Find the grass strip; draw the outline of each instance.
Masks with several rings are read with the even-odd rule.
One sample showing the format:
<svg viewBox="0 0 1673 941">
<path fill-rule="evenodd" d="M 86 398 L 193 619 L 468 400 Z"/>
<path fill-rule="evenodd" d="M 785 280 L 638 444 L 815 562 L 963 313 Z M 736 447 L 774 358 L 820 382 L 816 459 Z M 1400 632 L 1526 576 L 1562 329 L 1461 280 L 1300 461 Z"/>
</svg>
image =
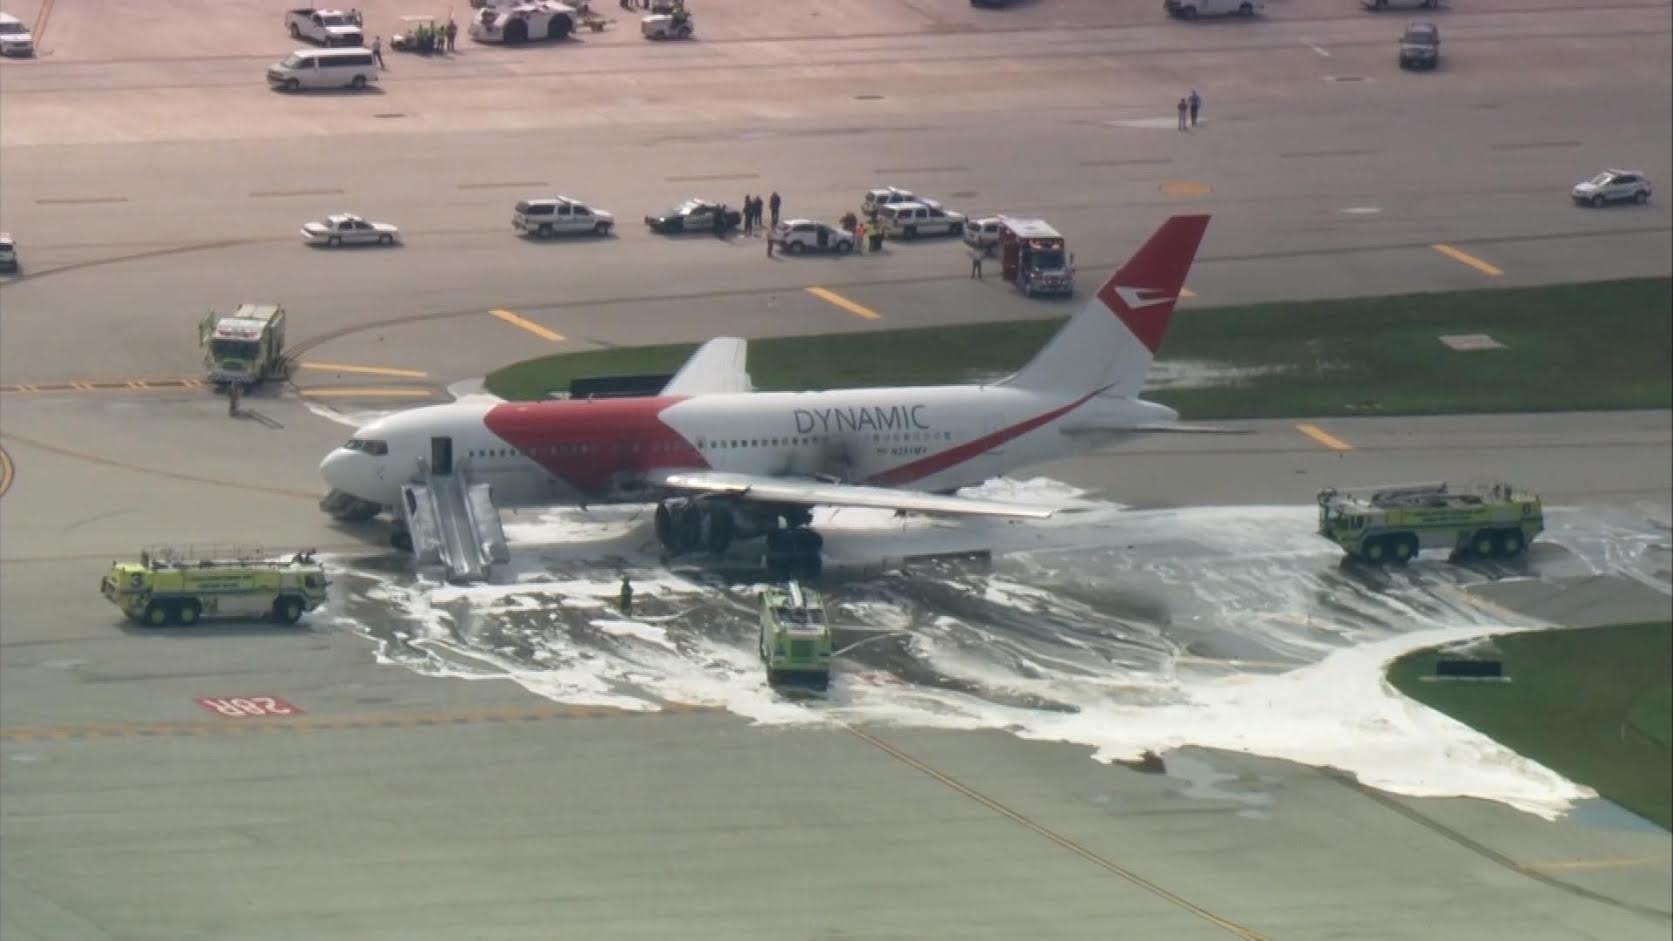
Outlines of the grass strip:
<svg viewBox="0 0 1673 941">
<path fill-rule="evenodd" d="M 1424 681 L 1421 677 L 1433 676 L 1437 650 L 1417 651 L 1398 660 L 1389 668 L 1389 681 L 1404 694 L 1454 718 L 1663 827 L 1673 829 L 1673 754 L 1667 741 L 1673 668 L 1673 623 L 1659 622 L 1580 629 L 1559 629 L 1503 635 L 1492 640 L 1511 682 Z"/>
<path fill-rule="evenodd" d="M 1256 373 L 1206 388 L 1160 388 L 1146 395 L 1194 419 L 1658 408 L 1673 406 L 1673 278 L 1646 278 L 1541 287 L 1480 290 L 1184 310 L 1177 313 L 1162 351 L 1164 360 L 1203 362 Z M 978 382 L 1006 374 L 1030 359 L 1063 321 L 1051 319 L 759 339 L 751 342 L 749 370 L 761 391 Z M 687 358 L 695 343 L 562 353 L 508 366 L 487 376 L 487 389 L 508 399 L 538 400 L 578 378 L 601 375 L 673 372 Z M 1505 348 L 1454 352 L 1438 339 L 1450 334 L 1488 334 Z"/>
</svg>

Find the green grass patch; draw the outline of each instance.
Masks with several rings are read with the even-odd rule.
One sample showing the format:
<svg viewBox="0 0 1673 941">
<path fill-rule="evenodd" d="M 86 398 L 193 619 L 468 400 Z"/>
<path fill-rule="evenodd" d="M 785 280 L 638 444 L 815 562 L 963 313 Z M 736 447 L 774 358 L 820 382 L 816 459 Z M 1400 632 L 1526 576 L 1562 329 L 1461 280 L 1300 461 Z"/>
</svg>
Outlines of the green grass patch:
<svg viewBox="0 0 1673 941">
<path fill-rule="evenodd" d="M 1498 289 L 1186 310 L 1177 314 L 1162 351 L 1164 360 L 1207 361 L 1229 367 L 1275 370 L 1226 385 L 1206 388 L 1160 389 L 1146 395 L 1195 419 L 1641 408 L 1665 408 L 1673 403 L 1673 278 L 1650 278 L 1533 288 Z M 748 365 L 756 386 L 763 391 L 975 382 L 1008 373 L 1029 360 L 1061 323 L 1061 318 L 752 340 Z M 538 399 L 569 386 L 570 379 L 609 374 L 672 372 L 687 358 L 695 343 L 563 353 L 506 367 L 487 377 L 488 390 L 509 399 Z M 1442 334 L 1489 334 L 1506 349 L 1456 353 L 1438 341 Z"/>
<path fill-rule="evenodd" d="M 1423 681 L 1420 677 L 1433 676 L 1436 650 L 1408 654 L 1390 666 L 1389 679 L 1404 694 L 1469 725 L 1514 750 L 1578 782 L 1663 827 L 1673 829 L 1673 753 L 1669 747 L 1668 729 L 1673 709 L 1673 624 L 1662 622 L 1583 629 L 1563 629 L 1505 635 L 1493 639 L 1511 682 Z"/>
</svg>

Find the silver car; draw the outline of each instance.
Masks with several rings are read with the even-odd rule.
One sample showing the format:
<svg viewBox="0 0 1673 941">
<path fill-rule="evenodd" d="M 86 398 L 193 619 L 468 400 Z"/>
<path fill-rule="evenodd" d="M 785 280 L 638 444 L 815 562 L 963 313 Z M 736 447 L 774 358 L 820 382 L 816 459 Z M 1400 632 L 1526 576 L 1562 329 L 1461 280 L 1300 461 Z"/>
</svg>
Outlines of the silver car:
<svg viewBox="0 0 1673 941">
<path fill-rule="evenodd" d="M 1600 208 L 1608 203 L 1630 201 L 1640 204 L 1646 203 L 1651 195 L 1651 184 L 1641 172 L 1615 169 L 1608 169 L 1577 185 L 1570 192 L 1575 202 Z"/>
<path fill-rule="evenodd" d="M 396 226 L 386 223 L 368 221 L 357 215 L 344 213 L 329 215 L 326 219 L 305 224 L 301 230 L 302 239 L 309 244 L 333 247 L 356 244 L 371 244 L 390 245 L 399 240 L 399 232 Z"/>
</svg>

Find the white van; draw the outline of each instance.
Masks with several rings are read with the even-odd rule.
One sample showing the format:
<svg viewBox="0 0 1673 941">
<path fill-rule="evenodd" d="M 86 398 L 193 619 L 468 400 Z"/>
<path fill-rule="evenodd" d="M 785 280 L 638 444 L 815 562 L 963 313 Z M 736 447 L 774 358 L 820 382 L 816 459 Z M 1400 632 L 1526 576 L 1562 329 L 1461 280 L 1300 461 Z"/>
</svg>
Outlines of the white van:
<svg viewBox="0 0 1673 941">
<path fill-rule="evenodd" d="M 1247 17 L 1264 13 L 1265 0 L 1164 0 L 1164 9 L 1172 16 L 1184 19 L 1195 19 L 1199 16 L 1215 16 L 1238 15 Z"/>
<path fill-rule="evenodd" d="M 333 49 L 300 49 L 268 69 L 267 76 L 270 85 L 288 91 L 294 91 L 304 88 L 331 88 L 348 87 L 358 89 L 377 82 L 379 70 L 373 53 L 365 48 L 337 48 Z"/>
</svg>

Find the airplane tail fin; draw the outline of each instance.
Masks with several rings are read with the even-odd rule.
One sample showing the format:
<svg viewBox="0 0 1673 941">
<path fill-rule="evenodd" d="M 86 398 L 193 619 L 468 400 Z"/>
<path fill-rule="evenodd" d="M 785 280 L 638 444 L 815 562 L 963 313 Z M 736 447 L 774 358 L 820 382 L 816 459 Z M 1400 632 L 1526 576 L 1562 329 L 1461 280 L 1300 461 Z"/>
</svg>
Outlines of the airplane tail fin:
<svg viewBox="0 0 1673 941">
<path fill-rule="evenodd" d="M 1141 392 L 1151 363 L 1159 348 L 1210 218 L 1206 213 L 1170 217 L 1131 258 L 1104 283 L 1085 307 L 1065 324 L 1032 361 L 1003 383 L 1008 386 L 1043 391 L 1056 391 L 1079 395 L 1095 391 L 1109 395 L 1131 397 Z"/>
</svg>

